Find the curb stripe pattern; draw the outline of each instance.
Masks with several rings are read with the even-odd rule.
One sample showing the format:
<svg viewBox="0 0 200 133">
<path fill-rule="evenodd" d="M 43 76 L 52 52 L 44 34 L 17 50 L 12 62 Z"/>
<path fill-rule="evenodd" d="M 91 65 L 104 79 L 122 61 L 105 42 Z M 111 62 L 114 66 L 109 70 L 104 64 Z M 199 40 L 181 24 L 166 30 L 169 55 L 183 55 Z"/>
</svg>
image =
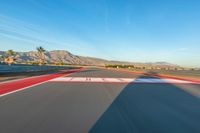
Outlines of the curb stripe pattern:
<svg viewBox="0 0 200 133">
<path fill-rule="evenodd" d="M 56 78 L 49 81 L 52 82 L 75 82 L 92 83 L 156 83 L 154 84 L 159 83 L 177 83 L 194 84 L 200 84 L 197 82 L 188 81 L 175 79 L 165 78 L 161 79 L 153 78 L 107 78 L 91 77 L 59 77 L 61 78 Z"/>
<path fill-rule="evenodd" d="M 51 74 L 39 76 L 32 77 L 14 81 L 0 83 L 0 97 L 6 94 L 8 94 L 12 92 L 16 92 L 18 90 L 23 90 L 23 89 L 31 87 L 39 84 L 42 83 L 46 82 L 52 79 L 68 75 L 69 74 L 71 74 L 79 71 L 83 69 L 81 68 L 79 69 L 75 69 L 64 72 L 57 73 L 55 74 Z"/>
</svg>

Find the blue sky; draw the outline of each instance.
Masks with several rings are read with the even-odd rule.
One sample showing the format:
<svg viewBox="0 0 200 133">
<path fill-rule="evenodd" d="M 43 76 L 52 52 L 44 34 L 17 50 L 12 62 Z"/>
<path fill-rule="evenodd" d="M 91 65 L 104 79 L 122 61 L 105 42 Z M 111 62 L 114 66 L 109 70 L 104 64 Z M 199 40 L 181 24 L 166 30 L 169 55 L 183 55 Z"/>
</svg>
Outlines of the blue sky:
<svg viewBox="0 0 200 133">
<path fill-rule="evenodd" d="M 56 50 L 54 49 L 67 50 L 78 55 L 98 57 L 113 60 L 140 62 L 150 62 L 165 61 L 191 67 L 200 67 L 200 0 L 0 0 L 0 50 L 4 50 L 13 49 L 17 51 L 29 51 L 33 50 L 38 46 L 42 46 L 48 50 Z"/>
</svg>

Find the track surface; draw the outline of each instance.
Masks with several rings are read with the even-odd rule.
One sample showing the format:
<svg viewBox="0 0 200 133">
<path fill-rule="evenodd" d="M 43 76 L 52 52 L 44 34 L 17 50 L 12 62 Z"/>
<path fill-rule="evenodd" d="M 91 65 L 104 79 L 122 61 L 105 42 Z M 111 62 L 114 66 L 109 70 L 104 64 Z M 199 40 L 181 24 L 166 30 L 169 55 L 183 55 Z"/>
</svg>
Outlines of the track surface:
<svg viewBox="0 0 200 133">
<path fill-rule="evenodd" d="M 95 133 L 158 133 L 200 133 L 200 99 L 187 92 L 183 87 L 185 85 L 187 89 L 191 88 L 197 92 L 200 88 L 199 84 L 193 84 L 181 85 L 183 86 L 168 83 L 166 84 L 118 84 L 112 83 L 108 84 L 100 83 L 79 82 L 75 83 L 65 82 L 48 82 L 32 87 L 27 89 L 1 97 L 0 98 L 0 133 L 84 133 L 88 132 Z M 130 74 L 121 72 L 117 72 L 109 70 L 91 69 L 87 69 L 71 74 L 70 77 L 89 77 L 124 78 L 153 78 L 148 76 Z"/>
</svg>

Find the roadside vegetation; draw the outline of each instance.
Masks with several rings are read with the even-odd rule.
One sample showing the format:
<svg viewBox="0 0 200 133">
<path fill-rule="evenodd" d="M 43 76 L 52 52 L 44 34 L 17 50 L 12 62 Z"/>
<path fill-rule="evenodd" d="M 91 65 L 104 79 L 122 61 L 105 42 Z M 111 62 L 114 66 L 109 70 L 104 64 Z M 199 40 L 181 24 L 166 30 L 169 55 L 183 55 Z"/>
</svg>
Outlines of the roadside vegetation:
<svg viewBox="0 0 200 133">
<path fill-rule="evenodd" d="M 138 70 L 142 71 L 142 70 L 146 71 L 147 70 L 172 70 L 176 71 L 185 70 L 189 70 L 193 71 L 191 70 L 197 70 L 194 68 L 187 68 L 176 66 L 165 66 L 159 65 L 161 66 L 157 65 L 152 66 L 150 65 L 121 65 L 117 64 L 119 65 L 107 65 L 104 67 L 109 68 L 115 68 L 119 69 L 122 68 L 127 69 Z"/>
<path fill-rule="evenodd" d="M 145 69 L 145 67 L 138 67 L 134 65 L 107 65 L 104 67 L 109 68 L 122 68 L 135 69 Z"/>
</svg>

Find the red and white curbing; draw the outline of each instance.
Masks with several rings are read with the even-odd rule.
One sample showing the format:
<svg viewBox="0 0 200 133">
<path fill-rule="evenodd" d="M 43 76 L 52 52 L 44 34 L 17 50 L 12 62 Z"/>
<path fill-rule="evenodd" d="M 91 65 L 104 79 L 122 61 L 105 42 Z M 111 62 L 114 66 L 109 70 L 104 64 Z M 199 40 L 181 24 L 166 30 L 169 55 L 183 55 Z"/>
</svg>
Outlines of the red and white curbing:
<svg viewBox="0 0 200 133">
<path fill-rule="evenodd" d="M 200 84 L 200 83 L 196 82 L 182 80 L 166 78 L 161 79 L 153 78 L 107 78 L 91 77 L 58 77 L 60 78 L 56 78 L 49 81 L 52 82 L 76 82 L 89 83 L 87 82 L 96 83 L 150 83 L 154 84 L 159 83 L 174 83 L 175 85 L 175 83 L 192 84 Z"/>
<path fill-rule="evenodd" d="M 83 68 L 78 68 L 80 69 L 75 69 L 64 72 L 57 73 L 44 75 L 39 76 L 35 76 L 28 78 L 21 79 L 7 82 L 4 82 L 0 83 L 0 97 L 16 92 L 32 87 L 40 84 L 45 83 L 50 80 L 56 78 L 68 75 L 79 71 L 83 70 Z"/>
</svg>

